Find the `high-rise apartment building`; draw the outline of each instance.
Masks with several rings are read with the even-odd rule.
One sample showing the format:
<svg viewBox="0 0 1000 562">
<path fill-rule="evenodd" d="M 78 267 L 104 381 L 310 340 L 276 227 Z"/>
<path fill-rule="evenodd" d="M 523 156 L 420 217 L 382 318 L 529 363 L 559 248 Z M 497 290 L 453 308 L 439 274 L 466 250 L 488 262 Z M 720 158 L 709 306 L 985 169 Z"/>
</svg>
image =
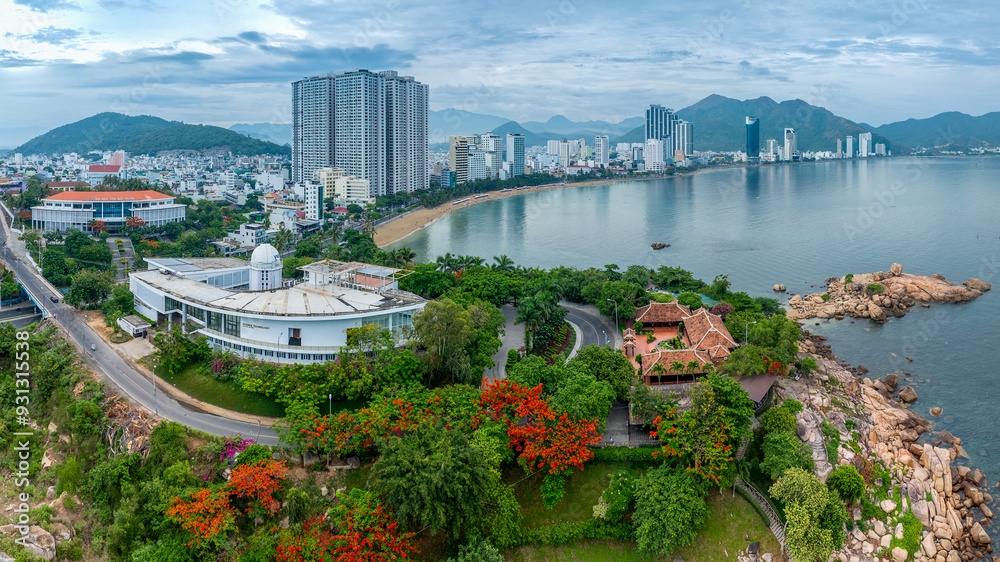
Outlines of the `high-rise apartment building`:
<svg viewBox="0 0 1000 562">
<path fill-rule="evenodd" d="M 759 162 L 760 132 L 760 128 L 759 119 L 749 116 L 745 118 L 746 128 L 746 151 L 748 162 Z"/>
<path fill-rule="evenodd" d="M 873 151 L 872 140 L 872 133 L 868 132 L 858 134 L 858 141 L 859 157 L 866 158 L 872 155 Z"/>
<path fill-rule="evenodd" d="M 846 136 L 846 145 L 845 158 L 855 158 L 855 139 L 851 136 Z"/>
<path fill-rule="evenodd" d="M 878 156 L 886 156 L 886 145 L 883 143 L 876 143 L 875 146 L 875 155 Z"/>
<path fill-rule="evenodd" d="M 558 140 L 548 140 L 546 147 L 546 153 L 553 155 L 558 155 L 559 151 L 559 147 L 560 141 Z"/>
<path fill-rule="evenodd" d="M 600 135 L 595 137 L 595 151 L 594 153 L 595 165 L 599 167 L 605 167 L 609 166 L 610 160 L 610 140 L 608 136 Z"/>
<path fill-rule="evenodd" d="M 350 176 L 369 181 L 373 196 L 425 189 L 429 186 L 428 151 L 428 87 L 407 76 L 399 76 L 394 70 L 375 73 L 366 70 L 357 69 L 346 72 L 331 73 L 292 82 L 293 128 L 293 180 L 300 183 L 307 182 L 318 167 L 337 166 Z"/>
<path fill-rule="evenodd" d="M 646 142 L 643 152 L 643 158 L 645 165 L 644 170 L 651 171 L 661 172 L 665 170 L 668 163 L 667 156 L 667 145 L 669 141 L 664 139 L 649 138 Z"/>
<path fill-rule="evenodd" d="M 836 147 L 836 152 L 835 156 L 839 159 L 843 158 L 842 139 L 838 138 L 837 140 Z"/>
<path fill-rule="evenodd" d="M 794 128 L 784 128 L 784 160 L 789 161 L 796 159 L 798 155 L 796 134 Z"/>
<path fill-rule="evenodd" d="M 566 141 L 562 141 L 559 145 L 558 160 L 559 158 L 559 165 L 564 167 L 570 165 L 571 143 Z"/>
<path fill-rule="evenodd" d="M 466 136 L 453 136 L 449 137 L 449 163 L 456 176 L 456 184 L 461 184 L 469 181 L 468 155 L 470 143 L 470 138 Z"/>
<path fill-rule="evenodd" d="M 679 121 L 676 130 L 675 148 L 682 151 L 686 157 L 694 155 L 694 138 L 693 123 L 685 121 Z"/>
<path fill-rule="evenodd" d="M 109 160 L 109 165 L 114 165 L 123 166 L 125 162 L 125 151 L 114 151 Z"/>
<path fill-rule="evenodd" d="M 506 160 L 509 165 L 509 177 L 525 174 L 525 143 L 523 135 L 508 133 L 506 136 Z"/>
<path fill-rule="evenodd" d="M 662 139 L 670 136 L 673 134 L 675 123 L 680 120 L 671 110 L 657 104 L 653 104 L 646 112 L 646 139 Z"/>
</svg>

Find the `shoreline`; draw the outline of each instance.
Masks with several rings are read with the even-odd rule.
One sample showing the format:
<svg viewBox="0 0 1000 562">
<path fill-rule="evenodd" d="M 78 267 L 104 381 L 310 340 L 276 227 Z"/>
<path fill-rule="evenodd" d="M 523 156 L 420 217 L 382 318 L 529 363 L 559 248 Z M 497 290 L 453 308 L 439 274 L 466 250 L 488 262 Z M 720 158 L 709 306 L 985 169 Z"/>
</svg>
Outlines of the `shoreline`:
<svg viewBox="0 0 1000 562">
<path fill-rule="evenodd" d="M 552 190 L 579 187 L 607 185 L 624 182 L 664 180 L 691 176 L 710 171 L 732 169 L 731 167 L 719 168 L 705 168 L 678 175 L 630 178 L 626 177 L 613 179 L 570 182 L 544 186 L 531 186 L 524 189 L 514 189 L 504 192 L 497 190 L 468 196 L 489 195 L 478 199 L 474 199 L 455 205 L 448 202 L 432 208 L 419 208 L 393 219 L 378 227 L 373 240 L 379 248 L 399 241 L 432 224 L 439 219 L 459 209 L 463 209 L 489 201 Z"/>
</svg>

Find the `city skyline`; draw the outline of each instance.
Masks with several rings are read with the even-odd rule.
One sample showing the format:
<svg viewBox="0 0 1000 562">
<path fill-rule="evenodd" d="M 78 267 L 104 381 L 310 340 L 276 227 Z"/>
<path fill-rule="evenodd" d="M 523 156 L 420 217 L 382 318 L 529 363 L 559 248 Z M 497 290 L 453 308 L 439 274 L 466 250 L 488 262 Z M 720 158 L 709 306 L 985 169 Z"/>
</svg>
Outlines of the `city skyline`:
<svg viewBox="0 0 1000 562">
<path fill-rule="evenodd" d="M 430 89 L 430 109 L 453 108 L 519 120 L 544 120 L 558 113 L 575 120 L 598 119 L 616 121 L 637 115 L 652 102 L 680 109 L 712 93 L 738 98 L 802 99 L 853 120 L 877 125 L 908 118 L 921 118 L 952 110 L 977 115 L 997 109 L 993 97 L 1000 73 L 988 70 L 1000 64 L 1000 43 L 990 35 L 1000 7 L 986 3 L 940 11 L 918 1 L 897 5 L 852 5 L 829 13 L 782 3 L 715 3 L 675 12 L 655 4 L 629 9 L 570 0 L 490 13 L 490 17 L 437 3 L 432 6 L 388 4 L 317 6 L 314 2 L 294 1 L 247 10 L 225 0 L 203 3 L 176 2 L 168 6 L 130 0 L 0 0 L 0 79 L 6 84 L 0 111 L 0 146 L 14 146 L 50 128 L 104 111 L 154 115 L 189 122 L 228 126 L 237 122 L 292 122 L 286 84 L 304 77 L 359 68 L 418 76 Z M 645 22 L 659 11 L 673 22 L 667 31 L 651 29 Z M 478 59 L 470 48 L 491 45 L 514 46 Z"/>
</svg>

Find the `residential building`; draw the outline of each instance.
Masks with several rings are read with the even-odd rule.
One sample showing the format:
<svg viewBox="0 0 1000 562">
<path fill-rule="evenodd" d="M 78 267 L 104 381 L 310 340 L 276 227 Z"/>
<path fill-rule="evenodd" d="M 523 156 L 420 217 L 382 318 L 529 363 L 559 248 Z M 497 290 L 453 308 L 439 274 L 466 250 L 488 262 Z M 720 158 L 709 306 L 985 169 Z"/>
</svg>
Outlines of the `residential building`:
<svg viewBox="0 0 1000 562">
<path fill-rule="evenodd" d="M 855 139 L 851 136 L 846 136 L 846 158 L 854 158 L 856 154 L 855 153 Z"/>
<path fill-rule="evenodd" d="M 571 144 L 566 141 L 562 141 L 559 145 L 558 160 L 559 158 L 559 165 L 563 167 L 570 165 Z"/>
<path fill-rule="evenodd" d="M 685 121 L 679 121 L 675 129 L 675 151 L 682 151 L 685 157 L 694 156 L 694 138 L 693 123 Z"/>
<path fill-rule="evenodd" d="M 868 132 L 858 134 L 858 147 L 859 157 L 866 158 L 873 154 L 872 137 L 872 133 Z"/>
<path fill-rule="evenodd" d="M 314 180 L 323 186 L 322 198 L 324 201 L 332 197 L 335 201 L 335 205 L 345 205 L 356 204 L 362 206 L 370 205 L 375 203 L 375 197 L 371 195 L 370 181 L 347 175 L 344 170 L 334 167 L 325 167 L 314 171 Z"/>
<path fill-rule="evenodd" d="M 647 140 L 652 139 L 664 139 L 672 136 L 675 131 L 676 124 L 679 120 L 678 116 L 674 114 L 672 109 L 667 109 L 660 105 L 654 104 L 646 111 L 646 125 L 645 129 L 646 133 L 645 137 Z M 674 148 L 672 144 L 668 150 L 672 155 Z"/>
<path fill-rule="evenodd" d="M 558 140 L 548 140 L 546 147 L 546 153 L 553 155 L 558 155 L 559 151 L 560 141 Z"/>
<path fill-rule="evenodd" d="M 306 183 L 303 187 L 304 191 L 303 195 L 303 199 L 305 203 L 305 218 L 308 220 L 321 220 L 323 216 L 325 190 L 324 185 L 317 180 L 314 180 Z"/>
<path fill-rule="evenodd" d="M 109 160 L 109 165 L 116 166 L 123 166 L 125 162 L 125 151 L 114 151 Z"/>
<path fill-rule="evenodd" d="M 42 200 L 42 205 L 32 207 L 32 228 L 48 232 L 75 229 L 87 232 L 92 232 L 92 221 L 102 221 L 110 232 L 118 232 L 122 230 L 130 218 L 135 217 L 150 226 L 163 226 L 172 222 L 181 222 L 185 220 L 186 205 L 174 203 L 175 197 L 154 191 L 139 191 L 91 192 L 68 191 L 55 194 Z"/>
<path fill-rule="evenodd" d="M 886 156 L 886 145 L 883 143 L 876 143 L 875 146 L 875 155 L 878 156 Z"/>
<path fill-rule="evenodd" d="M 509 165 L 508 173 L 508 177 L 523 175 L 525 172 L 525 141 L 523 135 L 508 133 L 506 136 L 506 161 Z"/>
<path fill-rule="evenodd" d="M 784 160 L 788 161 L 797 160 L 799 155 L 797 148 L 797 143 L 795 130 L 792 128 L 784 128 Z"/>
<path fill-rule="evenodd" d="M 229 350 L 242 357 L 287 364 L 334 361 L 345 345 L 349 329 L 372 324 L 396 334 L 412 324 L 412 318 L 427 302 L 418 296 L 399 289 L 398 282 L 408 271 L 366 264 L 324 260 L 301 267 L 304 277 L 301 281 L 285 283 L 281 278 L 282 268 L 280 256 L 275 248 L 265 243 L 255 249 L 249 262 L 223 258 L 147 258 L 150 270 L 130 274 L 130 290 L 134 293 L 136 311 L 156 322 L 171 322 L 204 336 L 213 348 Z"/>
<path fill-rule="evenodd" d="M 660 172 L 665 171 L 668 164 L 667 157 L 666 147 L 669 141 L 668 139 L 663 139 L 649 138 L 646 142 L 643 152 L 644 170 L 649 171 Z"/>
<path fill-rule="evenodd" d="M 347 175 L 370 181 L 372 196 L 425 189 L 429 183 L 428 153 L 428 87 L 409 76 L 399 76 L 394 70 L 375 73 L 360 68 L 345 72 L 324 74 L 292 83 L 293 133 L 292 161 L 294 181 L 301 184 L 309 180 L 314 170 L 321 167 L 336 166 L 343 169 Z"/>
<path fill-rule="evenodd" d="M 470 148 L 468 151 L 468 181 L 491 178 L 490 167 L 490 157 L 488 152 L 480 148 Z"/>
<path fill-rule="evenodd" d="M 450 136 L 449 141 L 449 165 L 454 172 L 456 177 L 456 184 L 466 183 L 469 179 L 468 156 L 470 144 L 470 137 L 464 136 Z"/>
<path fill-rule="evenodd" d="M 457 186 L 457 176 L 455 171 L 448 169 L 442 169 L 440 177 L 440 187 L 445 188 L 453 187 Z"/>
<path fill-rule="evenodd" d="M 124 176 L 121 165 L 88 165 L 87 180 L 91 186 L 101 185 L 107 177 L 116 177 L 124 180 Z"/>
<path fill-rule="evenodd" d="M 837 140 L 836 147 L 836 158 L 840 159 L 844 156 L 843 154 L 842 139 L 838 138 Z"/>
<path fill-rule="evenodd" d="M 760 158 L 759 150 L 760 144 L 760 126 L 759 119 L 747 115 L 745 122 L 746 124 L 746 152 L 748 162 L 755 163 L 759 162 Z"/>
<path fill-rule="evenodd" d="M 596 166 L 600 168 L 607 168 L 610 162 L 610 140 L 608 136 L 604 135 L 599 135 L 595 137 L 595 151 L 594 156 Z"/>
</svg>

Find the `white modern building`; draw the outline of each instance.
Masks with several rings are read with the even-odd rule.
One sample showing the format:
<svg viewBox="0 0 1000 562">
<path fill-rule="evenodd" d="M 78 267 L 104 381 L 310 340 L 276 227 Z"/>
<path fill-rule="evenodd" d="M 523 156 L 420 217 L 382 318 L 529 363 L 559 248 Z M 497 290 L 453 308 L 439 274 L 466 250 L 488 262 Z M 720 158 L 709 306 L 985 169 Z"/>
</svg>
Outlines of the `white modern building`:
<svg viewBox="0 0 1000 562">
<path fill-rule="evenodd" d="M 858 141 L 859 157 L 866 158 L 872 156 L 873 152 L 872 133 L 868 132 L 858 134 Z"/>
<path fill-rule="evenodd" d="M 298 183 L 309 181 L 317 168 L 333 166 L 343 169 L 347 175 L 370 181 L 371 196 L 387 195 L 424 189 L 429 186 L 428 145 L 428 86 L 393 71 L 375 73 L 360 68 L 346 72 L 332 73 L 303 79 L 292 83 L 293 129 L 292 164 L 294 181 Z"/>
<path fill-rule="evenodd" d="M 643 152 L 644 170 L 649 171 L 660 172 L 665 171 L 668 164 L 667 158 L 666 147 L 670 140 L 665 139 L 649 138 L 646 142 Z"/>
<path fill-rule="evenodd" d="M 92 221 L 102 221 L 109 231 L 114 232 L 122 230 L 130 218 L 134 217 L 142 221 L 143 225 L 156 226 L 163 226 L 172 222 L 181 222 L 185 220 L 186 205 L 174 203 L 175 197 L 154 191 L 142 191 L 104 192 L 65 191 L 43 199 L 41 206 L 32 207 L 32 228 L 45 231 L 65 231 L 69 229 L 75 229 L 87 232 L 92 231 Z"/>
<path fill-rule="evenodd" d="M 520 134 L 507 133 L 506 138 L 506 161 L 509 165 L 508 170 L 509 177 L 525 174 L 525 143 L 524 136 Z"/>
<path fill-rule="evenodd" d="M 595 137 L 595 151 L 594 153 L 595 163 L 597 167 L 604 168 L 608 166 L 610 162 L 610 141 L 608 136 L 600 135 Z"/>
<path fill-rule="evenodd" d="M 784 160 L 789 161 L 794 160 L 798 156 L 796 134 L 794 128 L 784 128 Z"/>
<path fill-rule="evenodd" d="M 846 136 L 846 147 L 845 158 L 853 158 L 856 156 L 855 149 L 855 140 L 853 136 Z"/>
<path fill-rule="evenodd" d="M 167 322 L 179 324 L 189 331 L 205 336 L 213 348 L 230 350 L 241 356 L 281 363 L 309 363 L 333 361 L 347 340 L 348 330 L 370 323 L 398 334 L 400 329 L 411 325 L 413 316 L 424 307 L 426 300 L 398 288 L 398 282 L 408 271 L 365 264 L 326 260 L 302 266 L 305 278 L 294 283 L 281 282 L 281 258 L 272 246 L 265 244 L 255 250 L 249 262 L 228 258 L 147 259 L 150 270 L 130 274 L 130 288 L 135 296 L 136 311 L 158 323 Z"/>
</svg>

